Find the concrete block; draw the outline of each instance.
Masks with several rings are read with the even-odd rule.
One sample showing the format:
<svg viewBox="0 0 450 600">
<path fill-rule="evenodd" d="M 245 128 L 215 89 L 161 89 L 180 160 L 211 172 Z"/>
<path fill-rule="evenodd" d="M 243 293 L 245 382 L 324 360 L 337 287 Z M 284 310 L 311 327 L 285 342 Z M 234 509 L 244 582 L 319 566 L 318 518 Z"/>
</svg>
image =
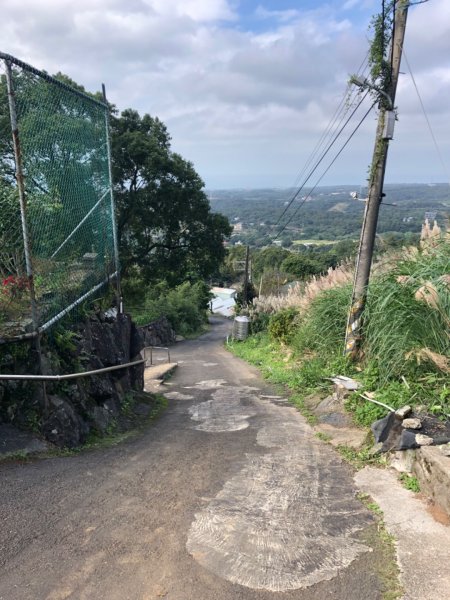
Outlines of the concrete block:
<svg viewBox="0 0 450 600">
<path fill-rule="evenodd" d="M 445 456 L 441 451 L 439 446 L 427 446 L 416 450 L 415 460 L 413 466 L 413 472 L 419 480 L 421 490 L 432 498 L 434 502 L 450 515 L 450 457 Z"/>
</svg>

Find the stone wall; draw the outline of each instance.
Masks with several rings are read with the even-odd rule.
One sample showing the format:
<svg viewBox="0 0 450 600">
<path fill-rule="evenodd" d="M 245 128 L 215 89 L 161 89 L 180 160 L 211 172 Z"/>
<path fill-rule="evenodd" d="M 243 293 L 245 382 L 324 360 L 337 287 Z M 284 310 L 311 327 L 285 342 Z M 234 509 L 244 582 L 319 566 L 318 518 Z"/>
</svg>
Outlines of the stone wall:
<svg viewBox="0 0 450 600">
<path fill-rule="evenodd" d="M 116 427 L 120 420 L 122 404 L 129 399 L 133 392 L 143 391 L 143 364 L 134 367 L 94 376 L 66 381 L 46 383 L 47 405 L 44 401 L 42 384 L 27 382 L 5 382 L 0 385 L 0 422 L 12 423 L 22 428 L 32 429 L 40 433 L 49 441 L 60 447 L 73 447 L 83 444 L 91 432 L 106 433 Z M 143 334 L 134 324 L 129 316 L 100 312 L 61 335 L 43 339 L 43 369 L 46 374 L 57 374 L 86 371 L 117 365 L 141 359 L 140 350 L 146 345 Z M 23 344 L 10 344 L 1 355 L 0 368 L 3 373 L 36 373 L 37 357 L 31 346 Z"/>
<path fill-rule="evenodd" d="M 166 317 L 162 317 L 157 320 L 147 325 L 139 327 L 139 330 L 143 338 L 145 346 L 168 346 L 176 342 L 176 335 L 169 322 Z"/>
</svg>

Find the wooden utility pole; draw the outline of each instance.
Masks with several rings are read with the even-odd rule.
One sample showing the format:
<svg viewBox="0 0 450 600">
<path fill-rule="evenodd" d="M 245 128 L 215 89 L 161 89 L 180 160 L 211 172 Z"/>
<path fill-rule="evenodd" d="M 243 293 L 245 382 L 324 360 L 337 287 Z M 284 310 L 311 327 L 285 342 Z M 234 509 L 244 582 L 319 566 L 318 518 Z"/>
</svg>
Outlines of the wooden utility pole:
<svg viewBox="0 0 450 600">
<path fill-rule="evenodd" d="M 249 264 L 249 247 L 247 244 L 246 249 L 245 270 L 244 278 L 243 293 L 243 302 L 244 306 L 248 306 L 248 286 Z"/>
<path fill-rule="evenodd" d="M 379 210 L 383 195 L 383 188 L 389 141 L 392 137 L 392 133 L 386 132 L 387 121 L 393 117 L 393 110 L 399 74 L 406 24 L 408 8 L 408 2 L 402 0 L 397 3 L 392 44 L 392 59 L 391 78 L 387 91 L 380 91 L 380 109 L 374 150 L 369 181 L 369 188 L 361 234 L 353 287 L 352 302 L 348 318 L 346 336 L 345 353 L 353 358 L 357 358 L 361 337 L 362 319 L 365 306 L 373 255 Z M 387 110 L 383 96 L 389 101 L 391 106 Z M 376 89 L 366 82 L 366 87 Z"/>
</svg>

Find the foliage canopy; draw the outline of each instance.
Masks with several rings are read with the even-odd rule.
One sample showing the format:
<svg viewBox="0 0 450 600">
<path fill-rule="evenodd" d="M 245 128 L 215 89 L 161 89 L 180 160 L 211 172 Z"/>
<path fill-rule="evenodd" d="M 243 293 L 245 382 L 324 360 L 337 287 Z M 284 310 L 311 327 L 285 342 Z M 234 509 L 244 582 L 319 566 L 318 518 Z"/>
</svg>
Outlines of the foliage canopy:
<svg viewBox="0 0 450 600">
<path fill-rule="evenodd" d="M 141 117 L 137 111 L 128 109 L 112 119 L 113 135 L 112 141 L 113 175 L 116 187 L 116 200 L 118 211 L 118 232 L 124 273 L 136 272 L 146 283 L 163 279 L 171 285 L 177 285 L 184 281 L 206 278 L 217 270 L 225 255 L 223 239 L 231 233 L 231 228 L 226 217 L 211 212 L 208 199 L 203 189 L 203 182 L 190 162 L 171 150 L 169 134 L 165 125 L 158 119 L 146 114 Z"/>
</svg>

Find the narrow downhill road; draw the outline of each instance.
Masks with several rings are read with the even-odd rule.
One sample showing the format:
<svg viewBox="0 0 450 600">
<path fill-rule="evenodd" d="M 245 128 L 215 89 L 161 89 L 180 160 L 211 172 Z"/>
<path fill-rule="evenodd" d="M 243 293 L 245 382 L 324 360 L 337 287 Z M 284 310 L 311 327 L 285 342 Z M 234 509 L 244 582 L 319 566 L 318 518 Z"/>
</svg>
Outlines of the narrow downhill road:
<svg viewBox="0 0 450 600">
<path fill-rule="evenodd" d="M 381 599 L 380 583 L 375 568 L 376 556 L 368 542 L 373 525 L 370 513 L 356 500 L 350 471 L 327 445 L 316 439 L 301 415 L 261 379 L 256 370 L 231 355 L 222 347 L 230 322 L 213 317 L 211 331 L 197 340 L 177 344 L 172 353 L 180 367 L 164 387 L 170 406 L 141 437 L 112 448 L 22 464 L 0 464 L 0 600 L 146 600 L 163 598 L 169 600 L 314 600 L 319 599 L 364 600 Z"/>
</svg>

